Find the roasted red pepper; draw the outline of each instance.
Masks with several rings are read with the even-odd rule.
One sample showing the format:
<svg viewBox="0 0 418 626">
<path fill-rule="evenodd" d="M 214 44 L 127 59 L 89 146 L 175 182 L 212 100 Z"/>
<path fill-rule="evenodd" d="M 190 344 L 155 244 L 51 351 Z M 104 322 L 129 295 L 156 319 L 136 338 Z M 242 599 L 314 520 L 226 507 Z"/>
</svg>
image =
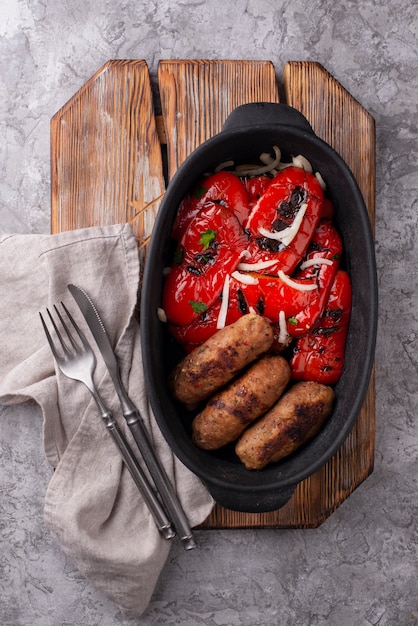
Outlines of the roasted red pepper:
<svg viewBox="0 0 418 626">
<path fill-rule="evenodd" d="M 311 379 L 332 384 L 340 377 L 351 304 L 351 287 L 347 274 L 338 270 L 343 247 L 341 239 L 331 221 L 334 211 L 333 203 L 325 197 L 316 176 L 291 165 L 272 178 L 260 176 L 240 180 L 234 173 L 222 171 L 205 178 L 183 202 L 176 218 L 172 235 L 178 242 L 174 263 L 164 285 L 162 304 L 166 314 L 170 333 L 188 352 L 205 341 L 218 330 L 224 296 L 228 298 L 226 317 L 221 323 L 228 325 L 252 310 L 269 319 L 278 331 L 278 349 L 283 350 L 282 325 L 278 323 L 281 312 L 285 315 L 289 336 L 298 339 L 292 354 L 293 378 L 298 379 Z M 287 284 L 279 274 L 281 269 L 295 284 Z M 308 291 L 296 288 L 298 284 L 316 286 Z M 227 276 L 229 284 L 228 294 L 221 293 Z M 294 273 L 300 262 L 308 262 L 307 266 L 303 265 Z"/>
<path fill-rule="evenodd" d="M 316 291 L 301 291 L 283 282 L 280 278 L 257 274 L 246 274 L 251 278 L 255 279 L 257 283 L 251 284 L 242 283 L 238 278 L 230 277 L 228 307 L 226 319 L 226 325 L 233 323 L 240 317 L 252 310 L 267 318 L 274 324 L 278 324 L 280 311 L 283 311 L 286 318 L 291 317 L 307 307 L 310 301 L 315 298 Z M 216 332 L 222 302 L 222 298 L 217 298 L 213 305 L 196 320 L 187 326 L 179 327 L 170 326 L 171 333 L 187 350 L 205 341 Z M 295 282 L 306 283 L 305 279 L 300 281 L 295 280 Z"/>
<path fill-rule="evenodd" d="M 243 182 L 249 196 L 249 202 L 251 209 L 255 204 L 265 192 L 267 188 L 270 184 L 273 179 L 265 175 L 260 175 L 249 178 L 245 178 Z"/>
<path fill-rule="evenodd" d="M 288 332 L 295 337 L 299 337 L 305 334 L 315 325 L 323 312 L 326 305 L 335 276 L 339 267 L 342 251 L 342 239 L 330 220 L 322 219 L 319 224 L 309 245 L 305 260 L 309 262 L 313 259 L 318 259 L 318 264 L 308 266 L 306 269 L 301 269 L 296 272 L 295 278 L 309 280 L 317 279 L 318 285 L 318 290 L 313 296 L 305 308 L 287 320 Z M 322 259 L 326 259 L 326 263 L 321 263 Z"/>
<path fill-rule="evenodd" d="M 204 206 L 209 201 L 213 201 L 222 204 L 235 213 L 241 223 L 245 222 L 250 212 L 249 197 L 248 193 L 243 183 L 239 177 L 228 171 L 221 171 L 202 179 L 196 186 L 191 194 L 185 198 L 181 204 L 175 219 L 172 231 L 172 236 L 177 242 L 181 239 L 188 225 L 193 218 Z"/>
<path fill-rule="evenodd" d="M 336 275 L 325 310 L 317 325 L 309 333 L 297 340 L 290 361 L 293 380 L 311 380 L 330 385 L 335 384 L 340 378 L 343 367 L 345 347 L 351 311 L 351 283 L 348 275 L 344 270 L 339 270 Z"/>
<path fill-rule="evenodd" d="M 261 271 L 274 274 L 280 269 L 290 275 L 301 261 L 321 217 L 323 204 L 323 191 L 318 181 L 314 175 L 298 167 L 290 166 L 276 174 L 263 194 L 252 210 L 245 226 L 251 238 L 251 243 L 249 247 L 251 262 L 255 263 L 275 260 L 275 264 Z"/>
<path fill-rule="evenodd" d="M 235 270 L 248 243 L 248 239 L 237 217 L 228 208 L 213 202 L 207 202 L 203 209 L 191 220 L 177 248 L 172 266 L 164 284 L 162 302 L 168 321 L 177 325 L 187 325 L 197 318 L 212 305 L 221 293 L 226 276 Z"/>
<path fill-rule="evenodd" d="M 334 216 L 335 211 L 334 206 L 330 199 L 325 197 L 324 198 L 323 204 L 322 208 L 321 215 L 323 219 L 328 219 L 332 220 Z"/>
</svg>

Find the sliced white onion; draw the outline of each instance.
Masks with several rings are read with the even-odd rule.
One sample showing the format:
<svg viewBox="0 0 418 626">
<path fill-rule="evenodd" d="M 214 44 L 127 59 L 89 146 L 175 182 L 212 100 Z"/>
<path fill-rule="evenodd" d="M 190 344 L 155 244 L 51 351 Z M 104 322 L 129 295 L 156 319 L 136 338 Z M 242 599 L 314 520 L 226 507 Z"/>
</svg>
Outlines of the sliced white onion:
<svg viewBox="0 0 418 626">
<path fill-rule="evenodd" d="M 234 165 L 234 161 L 233 160 L 229 160 L 219 164 L 215 169 L 214 171 L 216 172 L 223 171 L 221 170 L 228 168 L 226 167 L 231 167 Z"/>
<path fill-rule="evenodd" d="M 281 152 L 278 146 L 273 146 L 273 149 L 275 153 L 275 158 L 272 157 L 270 153 L 266 152 L 260 154 L 259 156 L 259 160 L 263 163 L 267 165 L 268 164 L 272 164 L 272 162 L 277 160 L 278 158 L 279 162 L 281 157 Z"/>
<path fill-rule="evenodd" d="M 333 264 L 333 260 L 320 257 L 314 257 L 303 262 L 300 267 L 302 270 L 315 265 L 331 265 Z"/>
<path fill-rule="evenodd" d="M 287 327 L 285 313 L 282 309 L 279 313 L 279 343 L 284 344 L 286 344 L 289 337 L 289 333 L 287 329 Z"/>
<path fill-rule="evenodd" d="M 222 301 L 217 321 L 216 329 L 221 329 L 225 327 L 226 319 L 229 303 L 229 281 L 230 283 L 229 275 L 226 275 L 224 283 L 222 293 Z"/>
<path fill-rule="evenodd" d="M 308 160 L 307 158 L 302 155 L 296 155 L 298 156 L 292 158 L 292 162 L 294 166 L 304 170 L 310 173 L 314 172 L 313 171 L 311 164 Z"/>
<path fill-rule="evenodd" d="M 315 172 L 315 176 L 319 183 L 323 191 L 327 190 L 326 189 L 326 184 L 322 176 L 319 172 Z"/>
<path fill-rule="evenodd" d="M 253 271 L 255 272 L 260 270 L 269 268 L 277 263 L 277 260 L 268 260 L 266 261 L 261 261 L 257 263 L 239 263 L 237 267 L 238 270 L 245 271 Z"/>
<path fill-rule="evenodd" d="M 289 286 L 297 290 L 302 291 L 311 291 L 317 289 L 316 283 L 299 283 L 293 280 L 280 269 L 277 276 L 285 283 Z"/>
<path fill-rule="evenodd" d="M 272 147 L 275 153 L 275 158 L 270 160 L 266 165 L 262 166 L 238 166 L 235 171 L 239 176 L 252 176 L 261 175 L 270 172 L 272 169 L 277 167 L 280 163 L 281 156 L 281 152 L 277 145 Z M 266 163 L 266 161 L 263 162 Z"/>
<path fill-rule="evenodd" d="M 288 228 L 284 229 L 281 231 L 270 231 L 267 229 L 263 227 L 259 227 L 258 232 L 262 235 L 267 238 L 274 240 L 281 241 L 284 233 L 289 230 L 288 229 Z"/>
<path fill-rule="evenodd" d="M 257 278 L 248 274 L 244 274 L 238 271 L 234 271 L 230 276 L 239 282 L 244 284 L 251 285 L 258 284 L 259 282 Z"/>
<path fill-rule="evenodd" d="M 297 213 L 294 219 L 292 225 L 278 232 L 274 231 L 269 231 L 261 227 L 258 229 L 261 235 L 273 240 L 281 241 L 285 245 L 289 245 L 296 235 L 300 227 L 307 208 L 307 203 L 303 203 Z"/>
<path fill-rule="evenodd" d="M 166 323 L 167 321 L 167 317 L 164 309 L 159 307 L 158 309 L 157 307 L 157 316 L 159 320 L 160 321 Z"/>
</svg>

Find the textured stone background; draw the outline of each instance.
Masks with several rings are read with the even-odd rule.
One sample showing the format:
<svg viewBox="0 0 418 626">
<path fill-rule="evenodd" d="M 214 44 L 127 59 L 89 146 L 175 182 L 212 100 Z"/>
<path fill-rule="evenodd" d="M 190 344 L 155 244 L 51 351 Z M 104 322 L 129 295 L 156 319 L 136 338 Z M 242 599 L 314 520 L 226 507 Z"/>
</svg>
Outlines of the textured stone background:
<svg viewBox="0 0 418 626">
<path fill-rule="evenodd" d="M 0 31 L 0 233 L 49 233 L 50 197 L 49 118 L 109 59 L 145 58 L 155 79 L 158 59 L 189 58 L 270 59 L 280 73 L 287 60 L 316 60 L 325 66 L 375 118 L 377 134 L 377 205 L 376 246 L 380 291 L 379 331 L 376 356 L 377 386 L 376 462 L 374 472 L 319 530 L 200 531 L 200 550 L 188 554 L 175 545 L 147 612 L 141 620 L 127 620 L 75 570 L 52 541 L 42 522 L 43 495 L 51 473 L 41 451 L 41 416 L 33 405 L 0 409 L 0 624 L 7 626 L 111 626 L 119 624 L 165 624 L 225 626 L 334 626 L 403 626 L 418 623 L 417 546 L 418 407 L 417 240 L 417 202 L 418 2 L 400 0 L 262 0 L 210 0 L 137 0 L 2 0 Z"/>
</svg>

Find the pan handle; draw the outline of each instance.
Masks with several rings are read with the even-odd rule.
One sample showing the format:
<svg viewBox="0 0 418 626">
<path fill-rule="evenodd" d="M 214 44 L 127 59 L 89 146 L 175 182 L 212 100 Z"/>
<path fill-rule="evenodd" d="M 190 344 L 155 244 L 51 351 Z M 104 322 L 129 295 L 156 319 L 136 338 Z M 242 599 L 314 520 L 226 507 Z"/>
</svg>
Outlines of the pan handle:
<svg viewBox="0 0 418 626">
<path fill-rule="evenodd" d="M 221 132 L 249 128 L 277 125 L 294 127 L 302 131 L 305 131 L 311 134 L 315 134 L 310 124 L 300 111 L 288 105 L 280 103 L 264 102 L 257 102 L 241 105 L 234 109 L 227 118 Z"/>
</svg>

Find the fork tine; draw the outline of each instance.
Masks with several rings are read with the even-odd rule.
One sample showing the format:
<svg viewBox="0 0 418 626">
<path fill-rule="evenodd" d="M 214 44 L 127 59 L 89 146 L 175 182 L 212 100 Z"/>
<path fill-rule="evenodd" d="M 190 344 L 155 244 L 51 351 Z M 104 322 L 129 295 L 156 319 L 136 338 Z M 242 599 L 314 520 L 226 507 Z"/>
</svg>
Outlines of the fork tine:
<svg viewBox="0 0 418 626">
<path fill-rule="evenodd" d="M 53 341 L 47 326 L 45 322 L 41 312 L 39 312 L 40 317 L 44 331 L 46 335 L 49 345 L 53 354 L 56 359 L 58 358 L 58 355 Z M 48 313 L 50 316 L 49 312 L 48 310 Z"/>
<path fill-rule="evenodd" d="M 56 305 L 54 305 L 54 307 L 55 311 L 68 338 L 70 342 L 72 347 L 76 349 L 77 345 L 72 334 L 71 333 L 66 323 L 58 309 Z M 70 318 L 69 313 L 65 308 L 62 302 L 61 301 L 61 306 L 63 307 L 67 314 Z M 54 323 L 54 325 L 55 329 L 58 333 L 57 328 Z M 64 346 L 63 341 L 61 339 L 61 342 L 64 348 Z M 73 323 L 74 324 L 74 320 L 71 320 Z"/>
<path fill-rule="evenodd" d="M 47 308 L 46 310 L 47 312 L 52 325 L 58 338 L 65 355 L 67 356 L 71 353 L 70 352 L 61 334 L 56 322 L 49 309 Z M 57 308 L 54 304 L 54 308 L 64 328 L 65 328 L 65 325 L 63 320 L 57 309 Z M 68 335 L 68 330 L 67 333 Z"/>
<path fill-rule="evenodd" d="M 69 319 L 77 333 L 84 347 L 90 349 L 90 346 L 84 334 L 75 321 L 73 317 L 62 301 L 61 304 Z M 60 317 L 61 321 L 62 321 L 67 332 L 67 335 L 69 332 L 67 327 L 64 323 L 61 316 Z"/>
</svg>

